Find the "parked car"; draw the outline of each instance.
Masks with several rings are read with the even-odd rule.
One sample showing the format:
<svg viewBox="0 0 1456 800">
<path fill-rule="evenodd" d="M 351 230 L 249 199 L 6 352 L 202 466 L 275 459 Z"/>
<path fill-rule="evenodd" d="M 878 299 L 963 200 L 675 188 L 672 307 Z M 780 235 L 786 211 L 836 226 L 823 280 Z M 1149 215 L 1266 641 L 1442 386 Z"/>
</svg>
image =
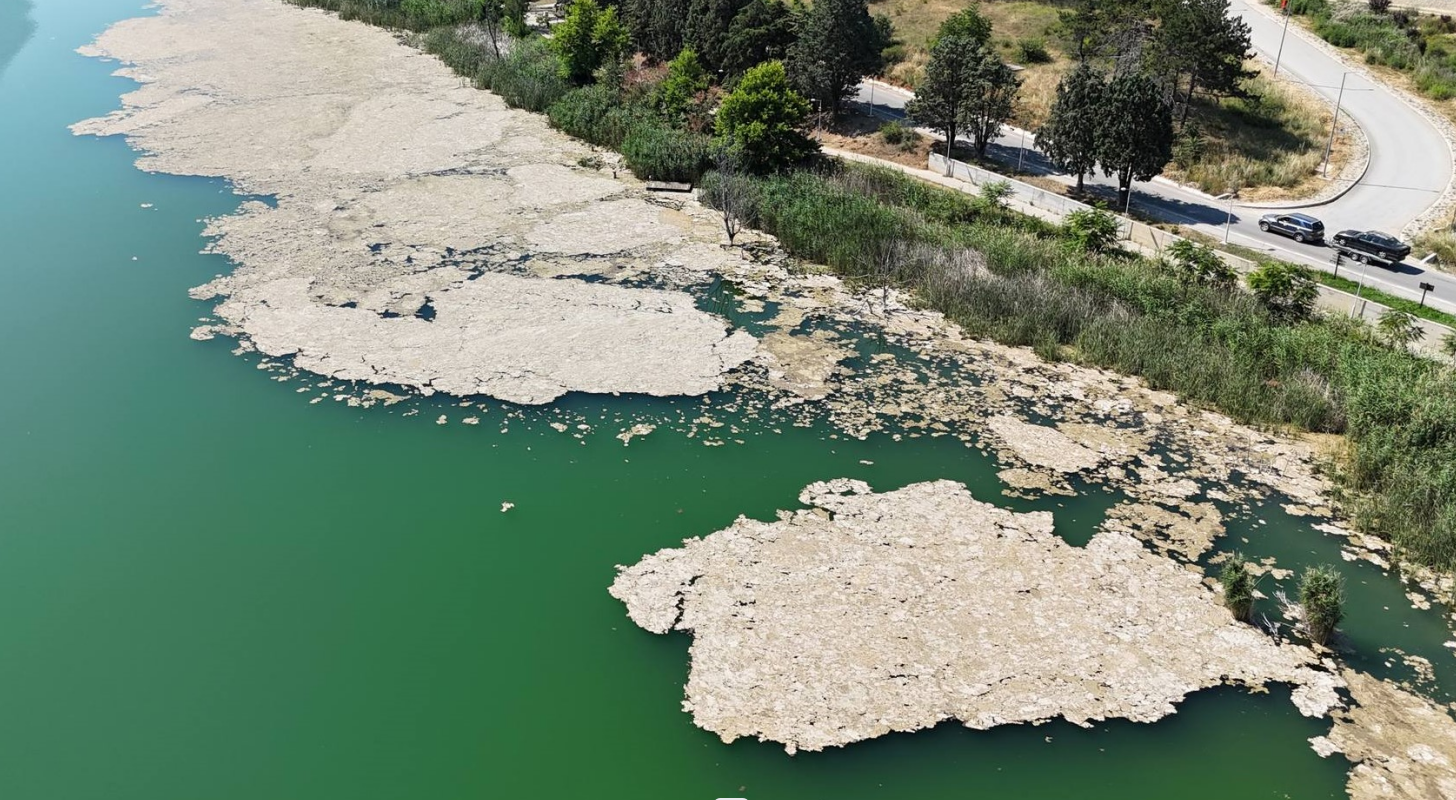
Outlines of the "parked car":
<svg viewBox="0 0 1456 800">
<path fill-rule="evenodd" d="M 1391 264 L 1399 263 L 1411 253 L 1411 246 L 1390 235 L 1377 231 L 1364 231 L 1347 230 L 1337 233 L 1333 238 L 1333 245 L 1336 250 L 1358 261 L 1373 260 L 1387 262 Z"/>
<path fill-rule="evenodd" d="M 1304 214 L 1293 213 L 1289 214 L 1269 214 L 1262 217 L 1259 222 L 1260 229 L 1267 232 L 1273 232 L 1288 236 L 1301 243 L 1319 243 L 1324 241 L 1324 224 L 1318 219 Z"/>
</svg>

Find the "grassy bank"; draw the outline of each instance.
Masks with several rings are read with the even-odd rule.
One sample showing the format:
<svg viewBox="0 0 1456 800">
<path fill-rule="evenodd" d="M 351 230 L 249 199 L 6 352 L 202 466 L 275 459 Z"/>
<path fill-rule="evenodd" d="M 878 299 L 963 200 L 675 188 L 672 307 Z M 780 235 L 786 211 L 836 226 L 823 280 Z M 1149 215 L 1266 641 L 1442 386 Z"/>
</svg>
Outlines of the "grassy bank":
<svg viewBox="0 0 1456 800">
<path fill-rule="evenodd" d="M 317 8 L 335 12 L 344 20 L 356 20 L 383 27 L 415 31 L 425 31 L 440 26 L 455 25 L 472 20 L 479 14 L 480 0 L 287 0 L 295 5 Z"/>
<path fill-rule="evenodd" d="M 1367 64 L 1408 74 L 1413 90 L 1433 100 L 1442 101 L 1456 98 L 1456 23 L 1451 16 L 1428 13 L 1384 3 L 1384 10 L 1376 10 L 1381 3 L 1333 3 L 1328 0 L 1291 0 L 1289 7 L 1292 13 L 1306 18 L 1312 31 L 1331 44 L 1358 52 Z M 1268 4 L 1278 7 L 1278 3 L 1270 0 Z"/>
<path fill-rule="evenodd" d="M 1456 327 L 1456 316 L 1407 299 L 1394 296 L 1366 285 L 1362 288 L 1358 281 L 1339 276 L 1318 272 L 1315 277 L 1322 283 L 1336 289 L 1354 294 L 1358 291 L 1362 298 L 1425 319 L 1451 327 Z"/>
<path fill-rule="evenodd" d="M 822 171 L 757 179 L 755 223 L 800 257 L 824 263 L 851 280 L 872 284 L 888 280 L 913 291 L 920 301 L 947 314 L 973 335 L 1033 347 L 1045 357 L 1066 359 L 1143 377 L 1150 385 L 1217 408 L 1244 422 L 1348 434 L 1349 452 L 1341 478 L 1350 492 L 1349 507 L 1363 529 L 1388 536 L 1411 559 L 1447 570 L 1456 568 L 1456 382 L 1445 367 L 1379 343 L 1365 325 L 1337 316 L 1286 324 L 1270 316 L 1249 293 L 1191 283 L 1166 265 L 1126 254 L 1084 254 L 1055 229 L 884 169 L 842 164 Z M 881 274 L 882 253 L 895 253 L 892 274 Z"/>
</svg>

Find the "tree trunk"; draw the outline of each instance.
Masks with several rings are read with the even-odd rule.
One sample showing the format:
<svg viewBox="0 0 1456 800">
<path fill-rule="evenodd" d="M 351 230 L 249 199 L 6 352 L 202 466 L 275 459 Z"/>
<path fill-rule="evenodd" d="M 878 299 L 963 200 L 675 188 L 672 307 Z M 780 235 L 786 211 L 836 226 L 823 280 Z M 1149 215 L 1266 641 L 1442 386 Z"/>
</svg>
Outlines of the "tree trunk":
<svg viewBox="0 0 1456 800">
<path fill-rule="evenodd" d="M 1190 75 L 1188 92 L 1187 93 L 1179 122 L 1178 129 L 1180 132 L 1185 128 L 1196 88 L 1196 74 Z"/>
<path fill-rule="evenodd" d="M 1084 182 L 1085 172 L 1079 172 L 1076 177 L 1076 181 L 1075 192 L 1079 195 L 1084 194 Z"/>
</svg>

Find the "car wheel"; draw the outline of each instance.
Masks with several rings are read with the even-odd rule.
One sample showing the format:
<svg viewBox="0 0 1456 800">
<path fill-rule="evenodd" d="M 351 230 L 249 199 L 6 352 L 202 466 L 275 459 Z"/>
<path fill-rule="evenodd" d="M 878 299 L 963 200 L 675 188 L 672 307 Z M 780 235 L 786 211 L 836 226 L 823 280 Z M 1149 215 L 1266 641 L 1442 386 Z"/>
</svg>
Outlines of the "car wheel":
<svg viewBox="0 0 1456 800">
<path fill-rule="evenodd" d="M 1296 233 L 1293 237 L 1295 241 L 1299 243 L 1303 243 L 1307 240 L 1303 233 Z"/>
<path fill-rule="evenodd" d="M 1271 229 L 1269 223 L 1261 221 L 1259 224 L 1261 231 L 1267 232 Z"/>
</svg>

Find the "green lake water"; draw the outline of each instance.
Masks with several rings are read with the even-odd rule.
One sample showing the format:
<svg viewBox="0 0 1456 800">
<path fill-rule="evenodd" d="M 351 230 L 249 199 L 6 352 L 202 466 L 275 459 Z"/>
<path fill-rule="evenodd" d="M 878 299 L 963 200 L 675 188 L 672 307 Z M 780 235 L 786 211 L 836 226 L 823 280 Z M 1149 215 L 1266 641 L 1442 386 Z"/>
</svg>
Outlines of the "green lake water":
<svg viewBox="0 0 1456 800">
<path fill-rule="evenodd" d="M 239 201 L 221 181 L 142 174 L 123 141 L 72 137 L 66 125 L 114 109 L 131 84 L 72 51 L 114 21 L 145 12 L 138 0 L 0 0 L 0 417 L 0 798 L 10 800 L 443 800 L 461 798 L 1125 798 L 1340 798 L 1346 763 L 1318 758 L 1305 742 L 1328 725 L 1299 717 L 1283 687 L 1261 696 L 1226 688 L 1196 694 L 1159 724 L 1112 723 L 1085 730 L 1063 723 L 972 732 L 953 725 L 790 758 L 777 746 L 744 741 L 725 746 L 680 710 L 689 638 L 641 632 L 606 593 L 616 565 L 724 526 L 740 513 L 767 519 L 813 480 L 855 476 L 883 490 L 934 477 L 965 481 L 979 497 L 1020 509 L 1052 509 L 1069 541 L 1085 540 L 1115 497 L 1098 489 L 1078 500 L 1007 501 L 988 457 L 948 439 L 856 441 L 770 419 L 744 423 L 742 442 L 708 448 L 671 421 L 697 416 L 705 405 L 727 422 L 730 396 L 674 400 L 572 396 L 548 409 L 516 413 L 491 402 L 478 427 L 463 426 L 455 400 L 435 398 L 364 410 L 317 398 L 316 380 L 279 381 L 225 341 L 191 342 L 186 333 L 209 309 L 185 291 L 229 267 L 220 257 L 199 255 L 201 218 L 228 212 Z M 1395 646 L 1435 661 L 1441 698 L 1456 692 L 1448 632 L 1436 614 L 1412 612 L 1397 583 L 1372 568 L 1341 563 L 1336 542 L 1274 506 L 1231 522 L 1227 547 L 1279 558 L 1282 567 L 1340 562 L 1351 580 L 1350 660 L 1365 669 L 1407 678 L 1379 649 Z M 663 429 L 624 448 L 613 436 L 632 421 L 664 422 Z M 594 426 L 580 438 L 549 427 L 556 420 Z"/>
</svg>

